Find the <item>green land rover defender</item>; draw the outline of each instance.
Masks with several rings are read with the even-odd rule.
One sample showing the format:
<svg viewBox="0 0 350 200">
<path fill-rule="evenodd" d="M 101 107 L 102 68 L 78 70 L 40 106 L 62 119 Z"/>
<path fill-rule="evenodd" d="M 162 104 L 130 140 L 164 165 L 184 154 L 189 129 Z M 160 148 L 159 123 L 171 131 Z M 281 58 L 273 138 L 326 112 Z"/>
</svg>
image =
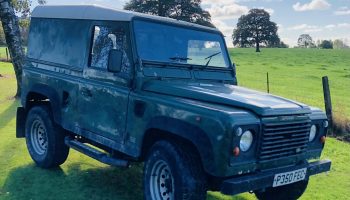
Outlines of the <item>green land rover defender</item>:
<svg viewBox="0 0 350 200">
<path fill-rule="evenodd" d="M 190 200 L 205 199 L 208 189 L 230 195 L 251 191 L 260 199 L 298 199 L 305 191 L 310 176 L 330 170 L 331 162 L 327 160 L 317 161 L 323 149 L 328 125 L 327 117 L 321 110 L 287 99 L 237 86 L 235 68 L 230 59 L 222 33 L 215 29 L 172 19 L 94 6 L 39 6 L 32 12 L 26 61 L 23 71 L 21 106 L 17 111 L 17 138 L 25 138 L 30 156 L 39 167 L 46 168 L 56 167 L 64 163 L 71 148 L 111 166 L 128 167 L 133 162 L 144 162 L 143 188 L 145 200 Z"/>
</svg>

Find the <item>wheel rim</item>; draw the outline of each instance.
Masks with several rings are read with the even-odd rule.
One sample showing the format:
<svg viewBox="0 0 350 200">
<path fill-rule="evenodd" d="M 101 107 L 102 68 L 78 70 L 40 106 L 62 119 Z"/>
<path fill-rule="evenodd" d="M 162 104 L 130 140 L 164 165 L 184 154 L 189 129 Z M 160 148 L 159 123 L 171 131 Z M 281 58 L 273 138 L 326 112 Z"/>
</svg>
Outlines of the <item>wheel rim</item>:
<svg viewBox="0 0 350 200">
<path fill-rule="evenodd" d="M 40 119 L 35 119 L 32 124 L 30 132 L 31 138 L 31 143 L 34 150 L 37 154 L 42 155 L 46 152 L 48 144 L 47 138 L 47 134 L 45 126 L 42 120 Z"/>
<path fill-rule="evenodd" d="M 154 164 L 152 168 L 150 182 L 150 186 L 151 196 L 153 200 L 174 200 L 174 181 L 170 168 L 166 162 L 162 160 L 159 160 Z"/>
</svg>

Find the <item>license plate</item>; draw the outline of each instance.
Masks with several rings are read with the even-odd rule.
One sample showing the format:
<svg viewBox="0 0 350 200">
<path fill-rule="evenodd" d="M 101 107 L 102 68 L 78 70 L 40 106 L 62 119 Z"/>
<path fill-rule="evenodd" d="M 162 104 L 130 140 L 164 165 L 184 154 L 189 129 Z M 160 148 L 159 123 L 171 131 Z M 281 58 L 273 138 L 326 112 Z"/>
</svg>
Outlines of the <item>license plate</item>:
<svg viewBox="0 0 350 200">
<path fill-rule="evenodd" d="M 307 168 L 303 168 L 301 169 L 300 169 L 288 172 L 283 173 L 275 174 L 273 183 L 273 187 L 276 187 L 293 183 L 300 181 L 305 179 L 306 175 Z"/>
</svg>

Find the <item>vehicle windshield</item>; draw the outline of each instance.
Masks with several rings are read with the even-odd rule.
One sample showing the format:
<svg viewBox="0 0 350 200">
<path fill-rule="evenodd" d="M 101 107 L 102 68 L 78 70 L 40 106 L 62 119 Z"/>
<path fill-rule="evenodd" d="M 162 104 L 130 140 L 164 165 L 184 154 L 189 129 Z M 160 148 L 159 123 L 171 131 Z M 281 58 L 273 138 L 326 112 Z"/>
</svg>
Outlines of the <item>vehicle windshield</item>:
<svg viewBox="0 0 350 200">
<path fill-rule="evenodd" d="M 217 33 L 213 33 L 174 26 L 138 20 L 134 20 L 134 25 L 136 42 L 138 54 L 142 60 L 164 62 L 198 65 L 214 67 L 229 68 L 229 63 L 223 37 Z"/>
</svg>

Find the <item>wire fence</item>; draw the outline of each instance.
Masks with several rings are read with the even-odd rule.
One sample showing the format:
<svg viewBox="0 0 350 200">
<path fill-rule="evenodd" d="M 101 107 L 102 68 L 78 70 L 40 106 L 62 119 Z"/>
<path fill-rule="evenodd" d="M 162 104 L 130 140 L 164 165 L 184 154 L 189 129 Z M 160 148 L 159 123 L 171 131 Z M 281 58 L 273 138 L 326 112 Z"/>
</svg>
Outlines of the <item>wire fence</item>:
<svg viewBox="0 0 350 200">
<path fill-rule="evenodd" d="M 295 73 L 289 74 L 283 74 L 274 71 L 272 72 L 262 72 L 238 73 L 238 85 L 241 86 L 259 90 L 268 93 L 286 98 L 325 110 L 324 94 L 322 82 L 322 76 L 325 74 L 315 74 L 314 72 L 299 74 Z M 332 112 L 334 117 L 333 118 L 335 122 L 335 126 L 338 126 L 337 132 L 341 132 L 350 133 L 350 77 L 340 77 L 335 74 L 331 74 L 329 77 L 329 85 L 332 105 L 333 109 Z"/>
</svg>

